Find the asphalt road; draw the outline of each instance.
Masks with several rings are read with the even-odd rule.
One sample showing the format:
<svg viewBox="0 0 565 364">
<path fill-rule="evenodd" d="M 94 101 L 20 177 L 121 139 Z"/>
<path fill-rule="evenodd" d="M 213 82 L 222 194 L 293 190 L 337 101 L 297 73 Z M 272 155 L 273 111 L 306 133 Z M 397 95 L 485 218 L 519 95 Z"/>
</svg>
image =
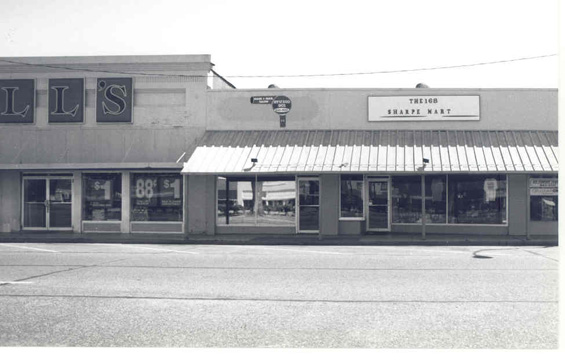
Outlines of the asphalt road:
<svg viewBox="0 0 565 364">
<path fill-rule="evenodd" d="M 177 245 L 119 244 L 0 243 L 0 346 L 191 347 L 394 348 L 481 348 L 552 349 L 558 347 L 558 247 L 316 246 Z"/>
</svg>

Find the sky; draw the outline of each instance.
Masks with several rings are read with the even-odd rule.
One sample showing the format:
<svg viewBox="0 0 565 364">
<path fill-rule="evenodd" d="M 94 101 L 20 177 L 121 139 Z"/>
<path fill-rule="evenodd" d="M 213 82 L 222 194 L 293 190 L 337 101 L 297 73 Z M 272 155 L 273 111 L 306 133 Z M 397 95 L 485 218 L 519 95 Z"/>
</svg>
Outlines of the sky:
<svg viewBox="0 0 565 364">
<path fill-rule="evenodd" d="M 558 88 L 558 56 L 479 66 L 408 72 L 392 71 L 467 65 L 558 54 L 559 47 L 559 0 L 508 1 L 504 0 L 372 0 L 309 1 L 305 0 L 185 0 L 91 0 L 87 1 L 57 0 L 0 0 L 0 57 L 121 55 L 210 54 L 215 70 L 238 88 L 265 88 L 272 83 L 282 88 L 411 88 L 420 82 L 434 88 Z M 337 73 L 374 73 L 361 75 L 317 76 Z M 304 75 L 300 77 L 274 77 L 278 75 L 292 76 Z"/>
</svg>

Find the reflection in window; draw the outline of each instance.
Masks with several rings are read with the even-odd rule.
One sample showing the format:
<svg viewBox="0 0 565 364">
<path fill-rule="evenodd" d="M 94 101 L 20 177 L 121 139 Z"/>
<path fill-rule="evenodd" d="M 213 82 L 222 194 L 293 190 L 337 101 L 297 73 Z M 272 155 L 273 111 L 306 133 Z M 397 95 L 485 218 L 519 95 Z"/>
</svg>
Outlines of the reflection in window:
<svg viewBox="0 0 565 364">
<path fill-rule="evenodd" d="M 103 173 L 99 174 L 83 174 L 83 220 L 92 221 L 121 221 L 122 184 L 122 177 L 120 173 Z"/>
<path fill-rule="evenodd" d="M 464 224 L 502 224 L 506 223 L 506 175 L 451 175 L 449 179 L 449 223 Z"/>
<path fill-rule="evenodd" d="M 218 194 L 217 209 L 217 224 L 222 225 L 246 225 L 269 226 L 295 226 L 295 211 L 296 189 L 294 180 L 281 180 L 259 179 L 258 181 L 233 178 L 225 178 L 219 177 L 217 181 Z"/>
<path fill-rule="evenodd" d="M 363 175 L 342 175 L 341 178 L 341 217 L 346 218 L 350 217 L 357 218 L 362 218 L 364 209 L 363 200 Z"/>
<path fill-rule="evenodd" d="M 530 196 L 530 219 L 533 221 L 558 221 L 558 200 L 557 196 Z"/>
<path fill-rule="evenodd" d="M 422 194 L 421 187 L 421 176 L 394 176 L 392 179 L 392 223 L 421 223 L 421 208 L 422 210 L 421 199 Z"/>
<path fill-rule="evenodd" d="M 182 183 L 182 177 L 177 173 L 160 174 L 152 173 L 136 173 L 131 175 L 131 221 L 182 221 L 183 206 Z"/>
</svg>

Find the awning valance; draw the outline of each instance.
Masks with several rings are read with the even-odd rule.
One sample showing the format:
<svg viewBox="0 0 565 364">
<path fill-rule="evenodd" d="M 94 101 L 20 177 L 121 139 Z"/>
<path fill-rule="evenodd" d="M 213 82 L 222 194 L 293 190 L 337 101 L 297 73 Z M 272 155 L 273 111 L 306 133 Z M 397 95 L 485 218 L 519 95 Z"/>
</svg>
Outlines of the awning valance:
<svg viewBox="0 0 565 364">
<path fill-rule="evenodd" d="M 324 173 L 381 172 L 424 172 L 428 173 L 447 172 L 558 172 L 558 131 L 481 131 L 405 130 L 354 131 L 344 130 L 322 131 L 282 131 L 207 131 L 183 169 L 182 174 L 301 174 Z M 423 159 L 429 160 L 424 164 Z"/>
</svg>

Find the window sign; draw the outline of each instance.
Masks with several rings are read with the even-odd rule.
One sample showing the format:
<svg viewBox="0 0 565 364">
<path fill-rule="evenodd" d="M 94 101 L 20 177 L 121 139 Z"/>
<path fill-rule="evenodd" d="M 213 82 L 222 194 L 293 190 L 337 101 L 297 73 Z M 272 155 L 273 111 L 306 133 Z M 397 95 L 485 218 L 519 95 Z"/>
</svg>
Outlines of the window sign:
<svg viewBox="0 0 565 364">
<path fill-rule="evenodd" d="M 132 122 L 133 96 L 133 87 L 132 78 L 97 78 L 96 116 L 97 122 Z"/>
<path fill-rule="evenodd" d="M 117 173 L 105 173 L 103 174 L 87 174 L 83 175 L 84 194 L 83 207 L 83 220 L 92 221 L 121 221 L 121 189 L 121 174 Z"/>
<path fill-rule="evenodd" d="M 23 80 L 0 80 L 0 123 L 34 123 L 35 91 L 35 80 L 31 79 Z"/>
<path fill-rule="evenodd" d="M 164 174 L 145 173 L 143 174 L 133 174 L 131 182 L 131 221 L 182 221 L 183 206 L 182 183 L 182 178 L 178 173 Z"/>
<path fill-rule="evenodd" d="M 48 118 L 50 123 L 65 122 L 84 122 L 84 79 L 77 78 L 79 79 L 49 79 L 49 114 Z"/>
<path fill-rule="evenodd" d="M 530 196 L 558 196 L 558 178 L 530 178 Z"/>
</svg>

